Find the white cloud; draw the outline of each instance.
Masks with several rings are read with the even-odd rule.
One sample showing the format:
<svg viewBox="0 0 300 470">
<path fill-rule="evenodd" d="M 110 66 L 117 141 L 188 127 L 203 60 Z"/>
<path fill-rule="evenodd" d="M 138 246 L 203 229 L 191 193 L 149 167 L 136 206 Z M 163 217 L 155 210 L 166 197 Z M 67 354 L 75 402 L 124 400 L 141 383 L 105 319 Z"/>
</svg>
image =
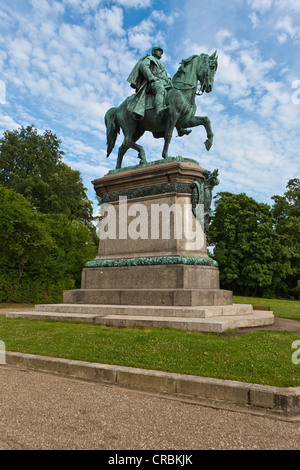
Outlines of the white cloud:
<svg viewBox="0 0 300 470">
<path fill-rule="evenodd" d="M 251 106 L 251 100 L 254 104 L 255 99 L 263 94 L 269 73 L 275 68 L 276 62 L 272 59 L 267 59 L 263 58 L 256 44 L 243 40 L 237 40 L 230 30 L 222 29 L 215 34 L 218 45 L 219 66 L 216 78 L 216 83 L 219 91 L 228 96 L 234 101 L 238 100 L 241 106 L 244 103 L 249 110 Z"/>
<path fill-rule="evenodd" d="M 275 2 L 275 6 L 276 6 L 282 10 L 288 11 L 287 10 L 291 11 L 298 12 L 300 11 L 300 4 L 298 0 L 276 0 Z"/>
<path fill-rule="evenodd" d="M 242 70 L 240 64 L 229 55 L 223 52 L 224 51 L 219 51 L 218 54 L 219 59 L 218 59 L 220 66 L 217 71 L 218 77 L 218 81 L 221 85 L 225 86 L 224 90 L 229 91 L 232 99 L 243 97 L 250 93 L 251 86 L 249 80 L 247 76 Z"/>
<path fill-rule="evenodd" d="M 240 47 L 240 43 L 236 38 L 232 36 L 232 34 L 229 30 L 225 29 L 221 29 L 216 35 L 216 40 L 219 48 L 220 47 L 226 51 L 236 50 Z"/>
<path fill-rule="evenodd" d="M 97 24 L 98 32 L 100 39 L 104 42 L 110 35 L 125 36 L 125 31 L 123 28 L 123 10 L 116 6 L 114 6 L 110 9 L 106 8 L 102 8 L 97 14 Z"/>
<path fill-rule="evenodd" d="M 32 7 L 35 12 L 36 17 L 42 17 L 57 16 L 55 15 L 60 14 L 64 13 L 64 7 L 60 2 L 51 0 L 49 5 L 48 0 L 29 0 Z"/>
<path fill-rule="evenodd" d="M 288 38 L 295 39 L 300 37 L 300 28 L 296 27 L 292 24 L 293 20 L 290 16 L 286 16 L 284 17 L 279 19 L 275 25 L 275 30 L 281 31 L 278 37 L 279 42 L 285 42 Z"/>
<path fill-rule="evenodd" d="M 124 7 L 139 8 L 145 8 L 151 6 L 152 2 L 152 0 L 115 0 L 116 3 Z"/>
<path fill-rule="evenodd" d="M 0 104 L 6 104 L 6 85 L 4 81 L 2 80 L 0 80 Z"/>
<path fill-rule="evenodd" d="M 152 10 L 151 15 L 137 24 L 133 27 L 128 29 L 128 35 L 129 43 L 130 47 L 137 49 L 140 53 L 144 53 L 150 50 L 154 43 L 164 43 L 164 37 L 158 24 L 172 25 L 174 21 L 178 15 L 178 12 L 176 11 L 169 15 L 164 14 L 162 11 Z M 164 57 L 165 61 L 166 59 L 165 55 Z"/>
<path fill-rule="evenodd" d="M 262 13 L 270 9 L 273 4 L 275 0 L 248 0 L 248 3 L 253 10 L 256 10 Z"/>
<path fill-rule="evenodd" d="M 3 106 L 1 106 L 0 119 L 0 130 L 2 134 L 7 130 L 9 130 L 11 131 L 17 128 L 19 128 L 21 124 L 16 122 L 15 120 L 8 115 L 4 114 L 3 113 Z"/>
<path fill-rule="evenodd" d="M 98 8 L 103 1 L 104 0 L 62 0 L 63 3 L 67 6 L 72 8 L 73 9 L 81 10 L 86 12 L 89 10 L 94 10 L 98 9 Z"/>
<path fill-rule="evenodd" d="M 249 17 L 254 27 L 255 27 L 259 24 L 259 20 L 258 16 L 256 12 L 253 12 L 249 14 Z"/>
</svg>

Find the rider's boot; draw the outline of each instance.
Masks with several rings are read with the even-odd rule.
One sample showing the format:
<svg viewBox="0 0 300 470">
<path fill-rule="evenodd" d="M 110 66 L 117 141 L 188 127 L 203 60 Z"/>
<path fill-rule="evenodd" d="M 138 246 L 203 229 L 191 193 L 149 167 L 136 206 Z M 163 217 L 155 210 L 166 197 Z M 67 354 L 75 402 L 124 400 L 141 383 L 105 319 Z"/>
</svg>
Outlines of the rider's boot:
<svg viewBox="0 0 300 470">
<path fill-rule="evenodd" d="M 164 105 L 164 97 L 162 94 L 158 93 L 155 96 L 156 118 L 157 117 L 161 117 L 168 108 L 169 110 L 169 107 Z"/>
</svg>

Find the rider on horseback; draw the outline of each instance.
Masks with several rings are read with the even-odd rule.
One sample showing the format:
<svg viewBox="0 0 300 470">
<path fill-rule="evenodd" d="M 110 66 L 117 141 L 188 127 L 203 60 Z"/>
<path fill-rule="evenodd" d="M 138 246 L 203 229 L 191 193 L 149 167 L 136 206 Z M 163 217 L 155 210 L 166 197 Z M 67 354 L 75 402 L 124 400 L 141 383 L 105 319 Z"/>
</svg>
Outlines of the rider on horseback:
<svg viewBox="0 0 300 470">
<path fill-rule="evenodd" d="M 162 115 L 168 108 L 165 104 L 166 90 L 172 87 L 171 79 L 168 76 L 165 68 L 160 60 L 163 54 L 163 50 L 161 46 L 157 45 L 152 47 L 152 55 L 147 55 L 140 59 L 130 74 L 127 80 L 136 91 L 136 97 L 134 98 L 133 111 L 133 116 L 138 120 L 143 119 L 146 105 L 146 94 L 151 94 L 155 96 L 156 117 Z"/>
</svg>

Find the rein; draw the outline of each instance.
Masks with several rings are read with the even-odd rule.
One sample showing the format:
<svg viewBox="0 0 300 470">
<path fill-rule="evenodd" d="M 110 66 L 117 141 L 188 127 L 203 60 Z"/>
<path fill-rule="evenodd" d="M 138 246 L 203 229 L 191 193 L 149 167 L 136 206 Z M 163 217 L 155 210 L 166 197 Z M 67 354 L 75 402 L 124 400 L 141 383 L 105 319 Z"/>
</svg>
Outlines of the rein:
<svg viewBox="0 0 300 470">
<path fill-rule="evenodd" d="M 173 84 L 173 88 L 179 91 L 187 91 L 188 89 L 192 89 L 191 90 L 196 88 L 196 95 L 198 96 L 202 96 L 204 92 L 201 91 L 201 84 L 199 83 L 198 82 L 196 86 L 188 84 L 183 84 L 186 86 L 191 88 L 179 88 L 174 85 Z M 182 81 L 181 83 L 183 83 Z"/>
<path fill-rule="evenodd" d="M 181 87 L 177 87 L 172 83 L 174 89 L 181 91 L 185 91 L 189 90 L 196 89 L 196 90 L 195 94 L 198 96 L 202 96 L 204 92 L 205 91 L 201 91 L 201 85 L 199 81 L 197 79 L 197 83 L 196 86 L 189 84 L 187 84 L 183 82 L 178 82 L 181 83 L 186 87 L 180 88 Z M 207 71 L 203 72 L 205 73 L 204 78 L 207 79 Z M 207 59 L 206 61 L 206 67 L 207 65 Z M 197 56 L 193 56 L 194 58 Z"/>
</svg>

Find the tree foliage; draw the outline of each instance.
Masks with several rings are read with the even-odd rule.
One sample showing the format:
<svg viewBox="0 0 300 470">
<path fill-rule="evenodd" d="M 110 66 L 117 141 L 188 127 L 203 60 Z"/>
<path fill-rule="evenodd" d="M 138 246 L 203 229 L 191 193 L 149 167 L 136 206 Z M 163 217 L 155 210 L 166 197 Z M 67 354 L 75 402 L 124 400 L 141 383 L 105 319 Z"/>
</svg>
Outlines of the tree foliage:
<svg viewBox="0 0 300 470">
<path fill-rule="evenodd" d="M 0 141 L 0 184 L 21 194 L 29 201 L 32 206 L 43 214 L 52 213 L 63 213 L 73 220 L 80 220 L 90 224 L 92 220 L 92 204 L 87 197 L 84 186 L 81 180 L 80 172 L 73 170 L 62 161 L 64 153 L 60 148 L 61 141 L 50 130 L 46 130 L 41 136 L 33 125 L 13 131 L 6 131 Z"/>
<path fill-rule="evenodd" d="M 1 202 L 0 209 L 0 235 L 1 239 L 0 250 L 0 260 L 2 267 L 8 269 L 16 265 L 18 269 L 18 280 L 20 281 L 22 277 L 25 263 L 28 261 L 29 257 L 35 254 L 41 254 L 45 248 L 52 248 L 53 242 L 47 231 L 45 224 L 43 223 L 41 214 L 32 210 L 28 201 L 22 196 L 11 190 L 7 190 L 2 186 L 0 186 L 0 198 Z"/>
<path fill-rule="evenodd" d="M 96 240 L 93 233 L 84 222 L 76 220 L 71 220 L 64 214 L 42 214 L 34 209 L 24 197 L 12 190 L 7 189 L 0 185 L 0 235 L 1 239 L 0 248 L 0 301 L 53 302 L 62 301 L 62 290 L 80 286 L 81 273 L 85 262 L 93 258 L 96 253 Z"/>
<path fill-rule="evenodd" d="M 64 153 L 60 147 L 61 141 L 50 130 L 46 130 L 42 135 L 32 126 L 12 131 L 6 131 L 0 141 L 0 301 L 14 301 L 49 302 L 62 301 L 62 290 L 80 286 L 81 273 L 84 263 L 95 256 L 97 248 L 97 241 L 92 213 L 92 203 L 88 198 L 79 172 L 72 169 L 62 161 Z"/>
<path fill-rule="evenodd" d="M 280 237 L 282 244 L 288 249 L 290 260 L 291 270 L 287 277 L 282 282 L 281 290 L 287 295 L 291 295 L 297 297 L 300 301 L 300 180 L 295 178 L 289 181 L 287 185 L 287 190 L 283 196 L 273 195 L 274 204 L 272 210 L 276 223 L 276 230 Z"/>
<path fill-rule="evenodd" d="M 275 220 L 269 205 L 257 202 L 252 198 L 243 193 L 237 195 L 226 192 L 216 194 L 214 217 L 207 234 L 208 244 L 214 246 L 214 257 L 218 262 L 220 270 L 220 279 L 222 287 L 232 289 L 235 293 L 245 295 L 267 295 L 277 289 L 281 282 L 290 272 L 289 254 L 287 248 L 282 243 L 280 235 L 275 228 Z"/>
</svg>

